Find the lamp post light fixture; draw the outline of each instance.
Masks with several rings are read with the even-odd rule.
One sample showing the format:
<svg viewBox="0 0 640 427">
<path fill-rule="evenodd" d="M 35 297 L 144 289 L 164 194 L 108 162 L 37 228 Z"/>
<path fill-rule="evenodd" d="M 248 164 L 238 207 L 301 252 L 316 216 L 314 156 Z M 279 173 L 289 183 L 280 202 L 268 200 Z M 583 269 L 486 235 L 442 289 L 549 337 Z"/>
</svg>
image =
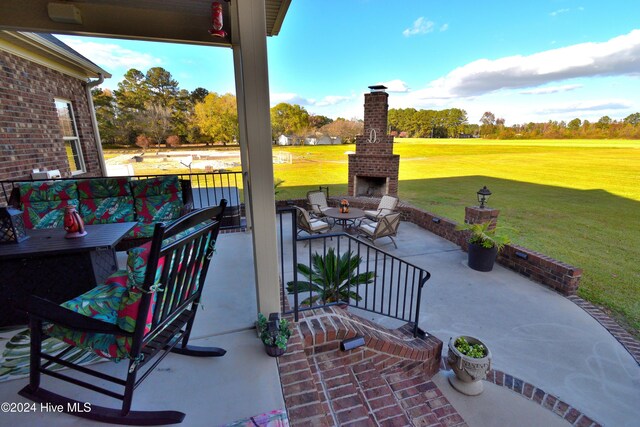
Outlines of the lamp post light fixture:
<svg viewBox="0 0 640 427">
<path fill-rule="evenodd" d="M 486 186 L 482 186 L 484 187 L 478 191 L 477 194 L 478 201 L 480 204 L 479 208 L 483 209 L 485 208 L 485 204 L 488 200 L 492 193 L 491 192 Z"/>
</svg>

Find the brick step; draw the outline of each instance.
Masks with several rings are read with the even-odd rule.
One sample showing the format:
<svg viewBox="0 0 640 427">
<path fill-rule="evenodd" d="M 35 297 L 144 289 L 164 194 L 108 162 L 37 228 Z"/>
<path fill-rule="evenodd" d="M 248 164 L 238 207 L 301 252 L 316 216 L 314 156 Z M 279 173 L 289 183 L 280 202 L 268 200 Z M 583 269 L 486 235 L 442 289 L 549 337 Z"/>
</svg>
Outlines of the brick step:
<svg viewBox="0 0 640 427">
<path fill-rule="evenodd" d="M 364 343 L 363 349 L 367 350 L 365 356 L 370 357 L 378 356 L 375 361 L 379 369 L 384 369 L 397 363 L 409 361 L 419 362 L 429 377 L 438 371 L 442 349 L 442 342 L 438 339 L 429 335 L 423 338 L 414 338 L 411 333 L 411 328 L 407 325 L 395 330 L 385 328 L 366 319 L 361 318 L 347 311 L 335 306 L 304 312 L 296 326 L 303 340 L 306 355 L 317 354 L 338 350 L 343 340 L 359 336 L 364 338 Z"/>
<path fill-rule="evenodd" d="M 318 363 L 320 379 L 329 399 L 329 404 L 336 424 L 340 426 L 410 426 L 411 424 L 405 413 L 394 396 L 392 390 L 371 361 L 367 361 L 353 365 L 345 364 L 336 367 L 334 363 Z"/>
<path fill-rule="evenodd" d="M 314 374 L 304 351 L 301 337 L 294 332 L 289 340 L 287 351 L 284 355 L 278 358 L 278 365 L 283 394 L 288 413 L 289 422 L 292 427 L 304 427 L 308 426 L 329 427 L 334 425 L 324 391 L 318 389 L 319 382 Z"/>
<path fill-rule="evenodd" d="M 451 426 L 462 427 L 467 425 L 436 385 L 423 371 L 407 365 L 406 369 L 397 369 L 381 375 L 393 391 L 395 398 L 413 426 Z"/>
<path fill-rule="evenodd" d="M 316 366 L 321 387 L 326 393 L 335 424 L 341 426 L 428 426 L 432 427 L 447 426 L 467 426 L 461 417 L 433 382 L 420 370 L 415 369 L 415 363 L 398 364 L 386 373 L 379 370 L 371 360 L 350 364 L 349 359 L 329 351 L 320 358 L 316 356 L 317 361 Z"/>
</svg>

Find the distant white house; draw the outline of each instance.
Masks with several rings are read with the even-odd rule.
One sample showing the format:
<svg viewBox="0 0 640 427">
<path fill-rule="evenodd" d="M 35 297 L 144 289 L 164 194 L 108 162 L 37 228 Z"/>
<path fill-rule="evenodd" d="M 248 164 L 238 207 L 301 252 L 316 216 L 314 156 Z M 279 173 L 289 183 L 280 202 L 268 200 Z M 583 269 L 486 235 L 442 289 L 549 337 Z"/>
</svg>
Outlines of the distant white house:
<svg viewBox="0 0 640 427">
<path fill-rule="evenodd" d="M 290 135 L 285 135 L 283 134 L 278 137 L 277 141 L 277 145 L 285 146 L 290 145 L 294 145 L 299 144 L 300 138 L 296 136 Z"/>
<path fill-rule="evenodd" d="M 316 145 L 337 145 L 342 144 L 342 141 L 340 137 L 332 137 L 328 136 L 324 135 L 326 136 L 322 136 L 317 140 Z"/>
<path fill-rule="evenodd" d="M 337 145 L 342 144 L 342 139 L 339 137 L 331 137 L 326 135 L 318 137 L 313 136 L 302 138 L 297 136 L 291 135 L 280 135 L 277 140 L 277 145 L 285 146 L 292 145 L 327 145 Z"/>
</svg>

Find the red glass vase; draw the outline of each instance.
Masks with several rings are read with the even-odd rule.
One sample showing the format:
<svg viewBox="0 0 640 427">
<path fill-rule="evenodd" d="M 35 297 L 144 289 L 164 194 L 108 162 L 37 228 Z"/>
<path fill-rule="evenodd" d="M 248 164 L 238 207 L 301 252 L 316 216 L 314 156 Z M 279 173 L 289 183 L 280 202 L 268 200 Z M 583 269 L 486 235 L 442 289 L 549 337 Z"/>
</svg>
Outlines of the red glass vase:
<svg viewBox="0 0 640 427">
<path fill-rule="evenodd" d="M 85 229 L 84 223 L 82 219 L 77 211 L 76 207 L 72 205 L 65 206 L 64 221 L 64 228 L 67 232 L 64 238 L 76 238 L 81 237 L 86 235 L 87 233 Z"/>
</svg>

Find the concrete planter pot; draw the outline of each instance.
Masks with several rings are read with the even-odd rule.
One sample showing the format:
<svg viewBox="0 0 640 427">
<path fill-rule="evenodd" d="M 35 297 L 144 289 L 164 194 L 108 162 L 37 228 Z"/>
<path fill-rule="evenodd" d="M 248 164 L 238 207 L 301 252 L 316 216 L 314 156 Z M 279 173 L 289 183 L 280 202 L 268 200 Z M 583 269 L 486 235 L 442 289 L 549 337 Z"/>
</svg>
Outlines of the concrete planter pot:
<svg viewBox="0 0 640 427">
<path fill-rule="evenodd" d="M 481 394 L 483 390 L 483 385 L 482 381 L 491 369 L 491 362 L 492 356 L 488 347 L 481 341 L 473 337 L 463 336 L 470 345 L 481 344 L 486 348 L 486 356 L 482 358 L 473 358 L 463 354 L 453 345 L 460 336 L 450 338 L 448 346 L 448 353 L 446 361 L 447 365 L 453 370 L 453 374 L 449 375 L 448 379 L 453 388 L 466 395 L 473 396 Z"/>
<path fill-rule="evenodd" d="M 495 245 L 493 248 L 485 248 L 480 245 L 472 243 L 469 243 L 468 250 L 468 266 L 476 271 L 487 272 L 492 270 L 497 256 L 498 249 Z"/>
</svg>

